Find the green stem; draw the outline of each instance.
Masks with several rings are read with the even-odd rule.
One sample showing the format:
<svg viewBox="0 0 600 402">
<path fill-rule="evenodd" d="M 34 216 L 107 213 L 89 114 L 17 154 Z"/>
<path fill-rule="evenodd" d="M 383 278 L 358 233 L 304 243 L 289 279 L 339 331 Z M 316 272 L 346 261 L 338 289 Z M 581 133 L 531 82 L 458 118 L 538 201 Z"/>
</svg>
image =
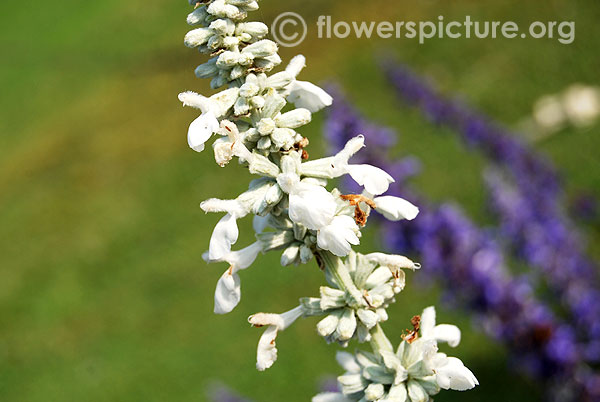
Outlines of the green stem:
<svg viewBox="0 0 600 402">
<path fill-rule="evenodd" d="M 393 345 L 386 336 L 384 332 L 379 323 L 374 327 L 370 330 L 371 336 L 371 344 L 375 352 L 386 351 L 393 352 Z"/>
</svg>

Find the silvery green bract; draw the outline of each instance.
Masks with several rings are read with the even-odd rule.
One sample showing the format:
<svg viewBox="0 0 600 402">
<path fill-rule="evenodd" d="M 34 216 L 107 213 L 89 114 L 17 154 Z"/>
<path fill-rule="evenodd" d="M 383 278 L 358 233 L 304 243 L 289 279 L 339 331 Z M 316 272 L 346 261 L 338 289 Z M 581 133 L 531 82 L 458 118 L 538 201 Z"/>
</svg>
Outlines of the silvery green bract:
<svg viewBox="0 0 600 402">
<path fill-rule="evenodd" d="M 352 163 L 351 158 L 365 146 L 363 135 L 358 135 L 334 156 L 310 160 L 306 148 L 310 141 L 299 132 L 312 120 L 312 114 L 333 103 L 331 96 L 314 84 L 296 79 L 306 64 L 303 55 L 295 56 L 283 70 L 270 74 L 281 62 L 276 44 L 267 38 L 269 28 L 261 22 L 245 22 L 248 12 L 258 9 L 258 2 L 251 0 L 190 0 L 194 8 L 186 20 L 195 28 L 185 36 L 184 44 L 210 56 L 208 60 L 196 68 L 197 77 L 211 79 L 212 89 L 226 88 L 208 97 L 189 91 L 179 94 L 182 104 L 199 110 L 200 114 L 189 126 L 188 145 L 201 153 L 211 139 L 216 164 L 224 168 L 236 157 L 240 166 L 257 176 L 238 197 L 230 199 L 210 198 L 200 204 L 203 211 L 223 214 L 213 231 L 208 249 L 202 256 L 208 263 L 226 263 L 227 268 L 218 281 L 214 299 L 214 312 L 221 315 L 232 311 L 241 300 L 241 271 L 250 268 L 261 253 L 280 250 L 282 266 L 305 264 L 314 260 L 325 275 L 328 285 L 320 288 L 318 296 L 301 298 L 299 305 L 282 314 L 258 313 L 248 317 L 251 325 L 265 328 L 257 349 L 257 370 L 266 370 L 277 360 L 276 336 L 301 317 L 320 317 L 316 330 L 328 342 L 336 342 L 345 347 L 352 340 L 362 343 L 370 342 L 374 352 L 337 355 L 347 373 L 338 378 L 342 393 L 318 395 L 314 401 L 354 400 L 425 401 L 441 389 L 469 389 L 478 383 L 475 377 L 459 360 L 437 352 L 437 342 L 443 341 L 455 347 L 461 336 L 455 326 L 435 325 L 435 313 L 432 308 L 423 312 L 421 329 L 416 328 L 410 342 L 404 340 L 395 354 L 380 324 L 388 319 L 386 309 L 405 286 L 405 269 L 416 270 L 420 265 L 403 256 L 376 252 L 364 255 L 352 250 L 360 242 L 362 229 L 373 209 L 392 221 L 416 219 L 418 208 L 402 198 L 384 195 L 394 179 L 379 167 Z M 242 249 L 234 249 L 239 237 L 238 220 L 253 214 L 256 241 Z M 329 188 L 329 181 L 347 174 L 365 189 L 359 194 L 343 194 L 338 190 Z"/>
</svg>

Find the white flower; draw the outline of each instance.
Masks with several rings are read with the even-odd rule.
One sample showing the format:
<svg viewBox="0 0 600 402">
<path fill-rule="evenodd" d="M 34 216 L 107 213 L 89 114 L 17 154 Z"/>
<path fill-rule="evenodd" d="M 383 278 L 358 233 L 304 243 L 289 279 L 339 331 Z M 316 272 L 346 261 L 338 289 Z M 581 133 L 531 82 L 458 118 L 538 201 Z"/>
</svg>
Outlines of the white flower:
<svg viewBox="0 0 600 402">
<path fill-rule="evenodd" d="M 228 212 L 217 224 L 214 229 L 210 240 L 208 256 L 209 260 L 223 260 L 231 251 L 231 246 L 236 243 L 239 235 L 239 230 L 237 226 L 237 219 L 246 216 L 249 211 L 240 203 L 236 200 L 228 200 L 210 199 L 201 203 L 200 207 L 206 212 Z"/>
<path fill-rule="evenodd" d="M 389 189 L 389 184 L 395 181 L 390 175 L 381 169 L 367 164 L 361 164 L 355 165 L 349 164 L 349 158 L 364 147 L 364 136 L 360 135 L 350 140 L 349 140 L 344 149 L 335 156 L 332 164 L 335 176 L 340 176 L 344 174 L 349 174 L 355 182 L 364 187 L 366 191 L 372 195 L 379 195 L 384 193 Z"/>
<path fill-rule="evenodd" d="M 323 187 L 312 183 L 299 181 L 299 177 L 294 173 L 283 173 L 278 176 L 277 181 L 282 190 L 289 194 L 289 216 L 294 222 L 302 224 L 312 230 L 318 230 L 330 224 L 335 215 L 337 207 L 336 201 L 332 194 Z"/>
<path fill-rule="evenodd" d="M 289 87 L 289 94 L 286 99 L 298 107 L 307 109 L 311 112 L 314 113 L 332 104 L 334 98 L 321 88 L 309 82 L 294 80 Z"/>
<path fill-rule="evenodd" d="M 341 257 L 346 256 L 351 250 L 351 245 L 358 245 L 360 242 L 357 234 L 359 234 L 359 229 L 352 217 L 345 215 L 341 215 L 333 218 L 330 224 L 321 228 L 318 232 L 317 237 L 317 243 L 320 248 L 331 251 L 335 255 Z"/>
<path fill-rule="evenodd" d="M 205 143 L 220 127 L 218 119 L 226 114 L 233 105 L 238 97 L 239 89 L 235 88 L 231 88 L 214 95 L 208 98 L 190 91 L 179 94 L 179 98 L 184 106 L 190 106 L 201 110 L 202 114 L 191 123 L 188 132 L 188 143 L 191 148 L 200 153 L 205 147 Z"/>
<path fill-rule="evenodd" d="M 480 384 L 474 374 L 466 367 L 460 359 L 453 357 L 446 357 L 444 358 L 438 358 L 439 363 L 435 368 L 437 384 L 444 389 L 451 389 L 461 391 L 463 391 L 471 389 Z"/>
<path fill-rule="evenodd" d="M 442 324 L 436 325 L 436 314 L 434 306 L 430 306 L 423 310 L 420 323 L 421 335 L 423 339 L 433 339 L 438 342 L 445 342 L 452 347 L 456 347 L 460 343 L 461 335 L 460 329 L 457 326 L 448 324 Z"/>
<path fill-rule="evenodd" d="M 258 254 L 262 249 L 260 242 L 256 242 L 242 250 L 229 252 L 222 260 L 216 261 L 210 260 L 207 252 L 203 257 L 209 262 L 226 262 L 231 265 L 223 274 L 220 278 L 217 283 L 214 300 L 214 312 L 217 314 L 225 314 L 232 311 L 241 299 L 241 284 L 238 272 L 247 268 L 254 262 Z"/>
<path fill-rule="evenodd" d="M 257 362 L 256 366 L 259 371 L 263 371 L 272 366 L 277 359 L 277 350 L 275 342 L 278 332 L 284 330 L 296 320 L 303 315 L 303 308 L 299 306 L 283 314 L 276 314 L 260 313 L 253 315 L 248 318 L 249 323 L 256 327 L 268 326 L 259 341 L 257 351 Z"/>
<path fill-rule="evenodd" d="M 399 197 L 389 196 L 383 196 L 379 197 L 375 197 L 373 200 L 376 206 L 375 210 L 383 215 L 389 220 L 396 221 L 403 219 L 412 220 L 419 214 L 419 208 L 408 201 Z"/>
<path fill-rule="evenodd" d="M 209 111 L 202 114 L 191 123 L 188 132 L 188 145 L 197 152 L 203 151 L 205 147 L 205 142 L 209 140 L 213 133 L 217 131 L 219 127 L 219 122 L 212 112 Z"/>
<path fill-rule="evenodd" d="M 321 88 L 309 82 L 296 80 L 295 78 L 305 66 L 305 58 L 301 55 L 296 55 L 290 62 L 285 71 L 289 76 L 294 78 L 285 88 L 284 94 L 289 102 L 293 103 L 296 107 L 308 109 L 310 112 L 314 113 L 332 104 L 333 98 L 325 91 Z"/>
<path fill-rule="evenodd" d="M 215 160 L 222 168 L 235 156 L 237 156 L 243 160 L 252 163 L 254 158 L 244 144 L 242 136 L 239 132 L 238 127 L 233 122 L 226 120 L 221 121 L 218 133 L 225 137 L 220 138 L 213 143 L 213 147 L 215 156 Z"/>
<path fill-rule="evenodd" d="M 374 195 L 384 194 L 389 188 L 389 184 L 395 181 L 390 175 L 380 168 L 365 164 L 361 164 L 359 165 L 347 165 L 346 170 L 355 182 L 364 187 L 366 191 Z"/>
</svg>

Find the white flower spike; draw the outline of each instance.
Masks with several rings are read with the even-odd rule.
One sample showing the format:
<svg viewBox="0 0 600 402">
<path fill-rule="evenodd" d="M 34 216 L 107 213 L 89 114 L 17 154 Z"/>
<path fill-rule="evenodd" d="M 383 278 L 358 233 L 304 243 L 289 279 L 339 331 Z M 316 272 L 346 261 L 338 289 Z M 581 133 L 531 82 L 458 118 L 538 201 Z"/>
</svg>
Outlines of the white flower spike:
<svg viewBox="0 0 600 402">
<path fill-rule="evenodd" d="M 241 271 L 251 267 L 260 252 L 279 251 L 281 265 L 290 266 L 315 262 L 324 273 L 328 285 L 319 287 L 316 297 L 302 297 L 299 306 L 283 314 L 258 313 L 248 318 L 251 325 L 266 328 L 258 341 L 256 366 L 261 372 L 272 366 L 277 359 L 276 336 L 300 317 L 319 317 L 316 332 L 328 342 L 347 347 L 351 341 L 370 344 L 373 352 L 338 353 L 337 360 L 346 372 L 338 378 L 340 392 L 323 393 L 314 397 L 313 402 L 383 401 L 392 402 L 427 402 L 442 389 L 466 390 L 478 385 L 476 377 L 459 359 L 438 352 L 438 341 L 453 347 L 460 343 L 460 330 L 451 324 L 436 325 L 434 307 L 425 309 L 420 319 L 413 319 L 414 330 L 403 337 L 396 354 L 381 325 L 388 320 L 387 308 L 405 287 L 407 269 L 417 270 L 421 266 L 407 257 L 376 252 L 364 255 L 353 250 L 360 242 L 362 229 L 373 209 L 391 221 L 416 219 L 419 208 L 403 198 L 385 195 L 394 179 L 380 168 L 365 164 L 352 164 L 349 159 L 365 146 L 365 138 L 360 134 L 348 141 L 343 149 L 334 156 L 310 160 L 307 150 L 310 141 L 297 131 L 312 121 L 312 114 L 333 103 L 332 97 L 316 85 L 296 79 L 307 63 L 303 55 L 295 56 L 285 69 L 271 73 L 281 62 L 276 43 L 268 39 L 268 27 L 263 23 L 245 21 L 249 13 L 259 8 L 256 0 L 189 0 L 194 9 L 186 19 L 194 27 L 184 38 L 185 45 L 197 49 L 209 58 L 195 69 L 197 77 L 209 79 L 212 89 L 227 88 L 207 97 L 188 91 L 178 95 L 183 105 L 198 109 L 201 114 L 189 125 L 188 146 L 200 153 L 215 135 L 212 146 L 216 163 L 222 167 L 233 165 L 234 159 L 251 174 L 257 176 L 237 198 L 228 200 L 212 198 L 200 203 L 202 211 L 223 214 L 214 229 L 204 259 L 210 263 L 228 263 L 228 267 L 218 280 L 214 296 L 214 313 L 230 313 L 241 301 Z M 240 236 L 238 221 L 252 214 L 256 242 L 240 250 L 231 251 Z M 364 188 L 361 194 L 343 194 L 328 181 L 347 175 Z"/>
</svg>

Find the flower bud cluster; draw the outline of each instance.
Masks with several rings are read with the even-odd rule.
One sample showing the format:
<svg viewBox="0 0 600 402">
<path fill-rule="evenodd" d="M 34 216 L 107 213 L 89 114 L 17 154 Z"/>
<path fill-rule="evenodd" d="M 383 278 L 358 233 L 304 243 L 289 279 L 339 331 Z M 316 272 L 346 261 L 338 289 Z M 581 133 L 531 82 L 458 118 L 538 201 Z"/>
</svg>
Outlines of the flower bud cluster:
<svg viewBox="0 0 600 402">
<path fill-rule="evenodd" d="M 352 281 L 352 285 L 358 290 L 360 298 L 356 299 L 352 293 L 347 289 L 348 284 L 343 281 L 339 275 L 326 275 L 331 287 L 325 286 L 320 287 L 320 298 L 304 298 L 300 300 L 306 311 L 306 315 L 319 316 L 326 315 L 317 325 L 317 332 L 329 342 L 337 342 L 346 347 L 349 341 L 354 338 L 361 342 L 366 342 L 371 340 L 370 330 L 378 324 L 388 319 L 386 309 L 390 303 L 394 302 L 394 296 L 404 288 L 405 282 L 405 275 L 401 268 L 418 269 L 419 265 L 402 256 L 390 256 L 389 261 L 380 260 L 379 255 L 364 255 L 351 251 L 343 263 Z"/>
<path fill-rule="evenodd" d="M 184 41 L 187 47 L 198 48 L 200 52 L 211 55 L 209 60 L 196 68 L 196 75 L 200 78 L 211 78 L 211 88 L 216 89 L 241 78 L 251 72 L 268 72 L 282 62 L 277 53 L 278 48 L 275 42 L 264 38 L 268 32 L 268 27 L 260 22 L 240 22 L 247 17 L 247 13 L 258 9 L 258 3 L 253 0 L 213 0 L 203 5 L 199 2 L 194 4 L 200 5 L 187 17 L 188 24 L 202 26 L 187 33 Z"/>
</svg>

